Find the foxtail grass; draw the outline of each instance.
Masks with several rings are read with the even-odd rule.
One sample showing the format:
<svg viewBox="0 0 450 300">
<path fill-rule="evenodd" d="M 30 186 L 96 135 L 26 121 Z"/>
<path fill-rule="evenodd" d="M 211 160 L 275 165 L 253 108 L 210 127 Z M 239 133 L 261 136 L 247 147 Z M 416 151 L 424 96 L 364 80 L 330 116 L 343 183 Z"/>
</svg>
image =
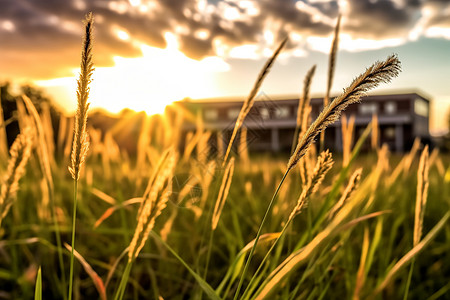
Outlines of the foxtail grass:
<svg viewBox="0 0 450 300">
<path fill-rule="evenodd" d="M 137 220 L 137 225 L 131 242 L 128 248 L 128 259 L 126 267 L 122 275 L 120 283 L 115 295 L 114 299 L 122 299 L 124 294 L 133 262 L 135 261 L 145 244 L 157 218 L 167 206 L 167 202 L 172 193 L 171 180 L 178 158 L 177 154 L 172 148 L 163 154 L 149 181 L 142 200 L 141 205 L 138 211 Z"/>
<path fill-rule="evenodd" d="M 271 211 L 278 193 L 288 174 L 297 164 L 300 159 L 306 154 L 316 137 L 327 127 L 338 120 L 343 110 L 351 104 L 359 102 L 361 97 L 366 95 L 368 91 L 383 82 L 388 83 L 393 77 L 397 76 L 401 68 L 399 59 L 394 55 L 390 55 L 384 62 L 376 62 L 363 73 L 353 80 L 350 86 L 346 88 L 342 94 L 334 99 L 320 114 L 305 133 L 290 158 L 285 172 L 277 187 L 267 208 L 257 232 L 254 245 L 246 261 L 245 266 L 238 285 L 234 298 L 235 300 L 239 297 L 239 293 L 245 276 L 254 253 L 254 250 L 257 244 L 268 215 Z"/>
<path fill-rule="evenodd" d="M 330 51 L 329 58 L 328 70 L 327 83 L 327 87 L 325 96 L 323 102 L 324 108 L 328 105 L 330 101 L 329 99 L 334 77 L 336 63 L 336 59 L 338 50 L 339 38 L 340 25 L 341 19 L 341 15 L 339 15 L 337 21 L 334 32 L 334 35 Z M 325 142 L 324 131 L 320 137 L 320 151 L 324 150 L 324 140 Z"/>
<path fill-rule="evenodd" d="M 223 176 L 217 199 L 215 204 L 214 209 L 211 220 L 211 231 L 206 259 L 205 269 L 203 278 L 205 279 L 207 274 L 211 253 L 212 243 L 215 230 L 216 231 L 225 203 L 227 199 L 231 184 L 234 172 L 234 163 L 235 161 L 233 156 L 229 161 L 223 173 Z"/>
<path fill-rule="evenodd" d="M 429 174 L 429 154 L 428 145 L 426 145 L 423 150 L 420 158 L 418 170 L 417 175 L 417 190 L 416 194 L 415 217 L 414 221 L 413 242 L 413 247 L 416 247 L 419 243 L 422 235 L 424 214 L 425 214 L 425 208 L 428 196 L 428 190 L 429 182 L 428 178 Z M 406 286 L 405 290 L 404 299 L 405 300 L 408 298 L 409 289 L 412 277 L 415 262 L 415 258 L 412 258 Z"/>
<path fill-rule="evenodd" d="M 74 195 L 72 227 L 71 255 L 70 260 L 69 288 L 68 299 L 72 300 L 74 250 L 75 246 L 75 233 L 78 183 L 80 176 L 81 169 L 85 161 L 89 147 L 89 143 L 87 129 L 87 120 L 89 103 L 87 102 L 90 90 L 89 86 L 94 69 L 93 65 L 92 56 L 93 30 L 94 19 L 92 13 L 88 13 L 85 17 L 84 23 L 85 27 L 85 34 L 83 38 L 81 58 L 81 69 L 78 81 L 77 94 L 77 109 L 75 119 L 74 137 L 71 158 L 71 165 L 69 171 L 74 181 Z"/>
<path fill-rule="evenodd" d="M 332 219 L 335 214 L 343 207 L 346 201 L 350 198 L 352 194 L 358 187 L 361 178 L 362 170 L 361 168 L 358 168 L 352 175 L 343 193 L 338 201 L 332 208 L 330 211 L 329 215 L 329 219 Z"/>
<path fill-rule="evenodd" d="M 379 146 L 379 125 L 377 113 L 372 116 L 372 123 L 371 121 L 372 126 L 371 141 L 371 146 L 373 150 L 377 150 Z"/>
<path fill-rule="evenodd" d="M 347 115 L 344 115 L 341 120 L 342 135 L 343 157 L 343 161 L 342 163 L 344 167 L 349 163 L 351 153 L 351 149 L 353 141 L 354 131 L 355 118 L 354 115 L 350 116 L 351 117 L 347 119 Z"/>
<path fill-rule="evenodd" d="M 255 99 L 260 88 L 265 78 L 268 74 L 271 68 L 279 54 L 286 44 L 288 40 L 287 36 L 280 44 L 271 57 L 266 63 L 262 69 L 250 93 L 244 102 L 236 121 L 235 124 L 223 161 L 223 166 L 225 166 L 227 160 L 232 148 L 233 144 L 238 132 L 242 126 L 246 117 L 250 111 L 253 106 Z"/>
<path fill-rule="evenodd" d="M 0 94 L 0 157 L 4 160 L 2 161 L 6 161 L 8 156 L 8 146 L 7 137 L 6 126 L 4 118 L 2 101 L 1 92 Z M 2 166 L 4 166 L 3 163 Z"/>
<path fill-rule="evenodd" d="M 243 298 L 247 296 L 253 284 L 262 268 L 273 250 L 285 233 L 287 229 L 295 217 L 295 216 L 299 215 L 306 206 L 311 195 L 316 192 L 322 183 L 326 175 L 333 165 L 334 164 L 331 153 L 328 150 L 321 153 L 321 154 L 317 159 L 316 165 L 312 174 L 311 178 L 303 186 L 302 191 L 297 201 L 297 202 L 282 229 L 279 235 L 269 249 L 256 271 L 253 275 L 244 293 Z"/>
<path fill-rule="evenodd" d="M 337 97 L 327 106 L 324 109 L 302 137 L 302 139 L 298 144 L 288 163 L 287 169 L 290 170 L 297 164 L 300 158 L 304 156 L 315 139 L 324 129 L 338 120 L 343 110 L 347 108 L 349 104 L 358 103 L 363 96 L 367 95 L 368 91 L 376 87 L 381 83 L 386 83 L 390 82 L 392 78 L 397 76 L 401 68 L 400 62 L 395 55 L 391 55 L 384 61 L 375 63 L 355 79 L 353 81 L 349 87 L 347 87 L 341 95 Z"/>
<path fill-rule="evenodd" d="M 310 89 L 313 77 L 316 69 L 316 65 L 313 65 L 308 71 L 304 79 L 303 92 L 302 96 L 299 99 L 299 103 L 297 111 L 296 124 L 292 145 L 291 154 L 294 150 L 299 137 L 299 133 L 301 134 L 306 128 L 309 119 L 310 107 Z"/>
<path fill-rule="evenodd" d="M 62 289 L 63 299 L 67 299 L 65 288 L 66 288 L 66 277 L 63 258 L 62 247 L 59 224 L 56 218 L 56 207 L 54 193 L 54 186 L 50 158 L 50 153 L 48 149 L 48 144 L 46 136 L 47 131 L 44 128 L 42 121 L 36 108 L 30 99 L 26 95 L 22 95 L 22 98 L 29 113 L 32 117 L 36 130 L 38 142 L 37 149 L 39 160 L 46 186 L 46 189 L 50 204 L 51 214 L 52 221 L 55 227 L 55 237 L 58 249 L 58 257 L 60 268 L 62 284 L 63 288 Z"/>
<path fill-rule="evenodd" d="M 32 128 L 28 128 L 17 136 L 10 150 L 10 156 L 6 173 L 3 180 L 0 193 L 0 229 L 2 221 L 6 216 L 15 200 L 19 186 L 19 181 L 26 171 L 26 165 L 31 154 L 31 150 L 33 143 Z"/>
</svg>

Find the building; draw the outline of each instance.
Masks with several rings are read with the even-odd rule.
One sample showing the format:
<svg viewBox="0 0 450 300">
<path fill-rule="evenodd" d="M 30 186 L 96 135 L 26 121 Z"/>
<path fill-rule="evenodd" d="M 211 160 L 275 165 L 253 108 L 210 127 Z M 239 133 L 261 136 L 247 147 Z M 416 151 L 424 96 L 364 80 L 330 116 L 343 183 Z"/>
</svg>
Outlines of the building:
<svg viewBox="0 0 450 300">
<path fill-rule="evenodd" d="M 387 143 L 391 151 L 401 152 L 408 150 L 417 136 L 425 141 L 429 139 L 429 110 L 430 101 L 417 93 L 371 95 L 363 98 L 360 104 L 351 104 L 343 113 L 348 117 L 355 115 L 355 141 L 371 120 L 374 114 L 378 116 L 379 130 L 379 144 Z M 255 102 L 243 125 L 247 130 L 247 141 L 249 149 L 255 151 L 283 151 L 291 149 L 296 125 L 296 119 L 298 103 L 298 99 L 292 98 L 274 100 L 266 97 Z M 211 144 L 218 143 L 214 139 L 218 131 L 222 132 L 222 141 L 225 145 L 228 142 L 236 120 L 242 106 L 242 100 L 233 99 L 180 101 L 179 103 L 195 115 L 201 116 L 204 128 L 212 132 Z M 336 151 L 342 151 L 341 121 L 340 120 L 328 127 L 325 136 L 325 146 Z M 323 108 L 323 98 L 312 98 L 311 103 L 311 115 L 313 121 Z M 194 131 L 196 127 L 195 122 L 185 122 L 183 131 Z"/>
</svg>

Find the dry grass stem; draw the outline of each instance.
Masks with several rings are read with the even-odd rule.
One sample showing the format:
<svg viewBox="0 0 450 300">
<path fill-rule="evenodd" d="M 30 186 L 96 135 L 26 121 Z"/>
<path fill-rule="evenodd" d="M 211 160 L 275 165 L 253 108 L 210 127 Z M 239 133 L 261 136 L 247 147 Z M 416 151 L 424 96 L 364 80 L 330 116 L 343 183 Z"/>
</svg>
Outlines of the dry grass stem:
<svg viewBox="0 0 450 300">
<path fill-rule="evenodd" d="M 362 168 L 358 168 L 352 175 L 343 193 L 338 201 L 333 207 L 330 211 L 329 215 L 329 219 L 330 219 L 343 207 L 346 202 L 351 196 L 354 191 L 358 188 L 361 177 L 362 172 Z"/>
<path fill-rule="evenodd" d="M 371 145 L 372 149 L 378 149 L 379 143 L 379 126 L 378 117 L 375 113 L 372 117 L 372 123 L 371 121 L 372 126 L 371 137 Z"/>
<path fill-rule="evenodd" d="M 77 84 L 77 109 L 75 119 L 75 125 L 73 145 L 72 147 L 71 164 L 69 170 L 74 180 L 78 180 L 80 176 L 80 170 L 86 158 L 89 145 L 88 136 L 86 128 L 87 124 L 87 113 L 89 105 L 87 102 L 90 90 L 89 85 L 92 81 L 91 77 L 94 70 L 92 58 L 93 27 L 94 19 L 92 13 L 88 13 L 84 21 L 85 27 L 85 34 L 83 42 L 81 65 L 81 70 Z"/>
<path fill-rule="evenodd" d="M 6 161 L 8 156 L 8 146 L 7 137 L 6 126 L 4 118 L 3 108 L 2 101 L 1 92 L 0 95 L 0 157 L 3 158 L 3 161 Z"/>
<path fill-rule="evenodd" d="M 166 206 L 171 193 L 171 180 L 177 161 L 177 154 L 172 150 L 168 150 L 166 155 L 163 155 L 161 162 L 149 182 L 149 184 L 144 194 L 142 203 L 137 216 L 138 222 L 135 232 L 129 247 L 128 257 L 130 262 L 134 261 L 144 246 L 150 232 L 154 226 L 156 218 L 160 215 L 162 211 Z M 163 191 L 163 187 L 167 181 L 167 186 Z"/>
<path fill-rule="evenodd" d="M 215 206 L 212 218 L 212 230 L 216 229 L 219 220 L 225 203 L 228 195 L 231 184 L 234 171 L 234 158 L 231 158 L 226 167 L 223 177 L 217 200 Z"/>
<path fill-rule="evenodd" d="M 416 246 L 419 242 L 422 236 L 423 222 L 425 210 L 427 199 L 429 182 L 428 178 L 429 172 L 429 157 L 428 144 L 424 149 L 422 153 L 420 158 L 418 171 L 417 176 L 417 191 L 416 198 L 415 215 L 414 230 L 413 245 Z"/>
<path fill-rule="evenodd" d="M 319 133 L 339 118 L 342 112 L 348 105 L 359 102 L 361 97 L 366 95 L 368 91 L 383 82 L 389 82 L 393 77 L 397 76 L 401 68 L 400 62 L 395 55 L 391 55 L 384 61 L 375 63 L 362 74 L 355 79 L 350 86 L 346 88 L 342 94 L 334 99 L 320 114 L 317 119 L 313 122 L 300 141 L 289 161 L 287 166 L 288 170 L 293 168 L 297 163 L 301 157 L 303 157 Z"/>
<path fill-rule="evenodd" d="M 240 135 L 238 149 L 239 156 L 245 166 L 247 166 L 250 164 L 249 157 L 249 153 L 247 141 L 247 128 L 243 127 L 241 130 Z"/>
<path fill-rule="evenodd" d="M 343 156 L 343 167 L 347 166 L 350 160 L 353 141 L 354 129 L 355 120 L 355 116 L 353 114 L 348 120 L 346 115 L 344 115 L 341 120 L 342 124 L 342 134 Z"/>
<path fill-rule="evenodd" d="M 244 102 L 236 121 L 224 158 L 223 166 L 226 164 L 228 157 L 231 151 L 232 146 L 237 134 L 243 123 L 246 117 L 250 111 L 254 103 L 256 95 L 260 88 L 265 77 L 266 77 L 279 54 L 288 41 L 288 37 L 286 37 L 281 43 L 275 51 L 270 59 L 267 61 L 259 75 L 250 93 Z"/>
<path fill-rule="evenodd" d="M 308 199 L 310 195 L 314 193 L 319 187 L 328 171 L 331 169 L 334 163 L 332 159 L 332 155 L 327 149 L 318 157 L 316 165 L 311 178 L 307 183 L 307 184 L 303 186 L 302 192 L 298 200 L 296 205 L 290 215 L 288 221 L 289 222 L 297 215 L 301 212 L 302 208 L 305 206 Z"/>
<path fill-rule="evenodd" d="M 339 36 L 340 25 L 341 19 L 341 15 L 339 15 L 338 18 L 335 29 L 329 57 L 328 75 L 327 80 L 327 87 L 326 94 L 324 98 L 324 107 L 328 106 L 329 102 L 329 98 L 335 72 L 336 58 L 338 50 Z"/>
<path fill-rule="evenodd" d="M 297 122 L 297 127 L 299 127 L 301 133 L 302 131 L 307 129 L 303 126 L 304 124 L 304 119 L 308 119 L 307 115 L 309 115 L 306 110 L 310 107 L 310 89 L 312 81 L 312 79 L 315 73 L 316 67 L 316 65 L 313 65 L 308 71 L 306 75 L 304 80 L 303 93 L 302 97 L 299 100 L 299 106 L 298 106 L 296 122 Z"/>
<path fill-rule="evenodd" d="M 18 182 L 25 172 L 26 165 L 30 156 L 33 142 L 32 130 L 29 128 L 17 136 L 10 150 L 10 156 L 8 163 L 7 171 L 1 187 L 0 198 L 0 226 L 2 221 L 7 214 L 16 197 L 16 195 L 18 188 Z"/>
<path fill-rule="evenodd" d="M 338 49 L 341 15 L 339 14 L 335 28 L 333 39 L 330 51 L 329 58 L 328 70 L 327 83 L 327 87 L 325 95 L 323 101 L 323 108 L 327 107 L 330 101 L 330 95 L 331 89 L 333 82 L 335 70 L 336 60 Z M 322 131 L 320 138 L 320 151 L 322 151 L 324 146 L 325 140 L 324 132 Z"/>
</svg>

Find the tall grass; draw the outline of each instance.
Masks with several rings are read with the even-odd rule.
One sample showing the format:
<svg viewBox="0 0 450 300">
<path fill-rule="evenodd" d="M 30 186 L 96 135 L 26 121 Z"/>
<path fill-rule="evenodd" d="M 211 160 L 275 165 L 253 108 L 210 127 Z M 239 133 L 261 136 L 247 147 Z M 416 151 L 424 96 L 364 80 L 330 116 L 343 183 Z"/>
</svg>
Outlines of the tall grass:
<svg viewBox="0 0 450 300">
<path fill-rule="evenodd" d="M 87 101 L 89 96 L 90 91 L 89 86 L 93 72 L 92 50 L 93 34 L 93 24 L 94 20 L 91 12 L 84 19 L 85 29 L 81 57 L 81 70 L 78 81 L 77 95 L 78 105 L 75 120 L 74 137 L 71 158 L 71 165 L 69 171 L 74 181 L 74 199 L 73 204 L 72 227 L 71 255 L 70 260 L 69 288 L 68 299 L 72 300 L 74 251 L 75 245 L 75 232 L 78 189 L 78 182 L 80 178 L 81 169 L 85 161 L 89 146 L 89 140 L 87 130 L 87 113 L 89 105 Z"/>
<path fill-rule="evenodd" d="M 353 126 L 343 126 L 346 159 L 327 150 L 317 153 L 314 143 L 325 128 L 338 120 L 348 105 L 355 104 L 373 88 L 398 76 L 401 64 L 395 54 L 369 67 L 323 109 L 316 120 L 310 121 L 309 89 L 315 66 L 307 72 L 297 114 L 297 133 L 293 138 L 293 151 L 276 156 L 248 153 L 247 135 L 251 131 L 242 125 L 251 109 L 263 80 L 287 41 L 283 41 L 263 69 L 243 106 L 226 151 L 219 146 L 214 157 L 209 141 L 215 137 L 198 114 L 196 130 L 186 136 L 185 147 L 181 148 L 181 119 L 187 116 L 181 110 L 165 117 L 146 117 L 134 138 L 138 154 L 130 157 L 116 142 L 118 129 L 112 129 L 102 135 L 97 129 L 87 129 L 89 85 L 92 74 L 92 35 L 93 17 L 89 13 L 86 17 L 80 77 L 78 81 L 78 107 L 75 119 L 73 137 L 59 133 L 55 147 L 51 138 L 51 122 L 45 110 L 39 113 L 27 98 L 17 102 L 22 130 L 11 148 L 11 156 L 1 189 L 0 289 L 14 298 L 61 298 L 60 292 L 68 288 L 58 277 L 58 267 L 64 275 L 61 242 L 70 252 L 69 298 L 100 299 L 200 299 L 204 295 L 211 299 L 362 299 L 437 298 L 449 291 L 449 259 L 445 254 L 450 244 L 448 233 L 450 180 L 445 179 L 450 158 L 435 151 L 431 153 L 416 140 L 410 153 L 390 155 L 386 145 L 378 145 L 378 123 L 376 117 L 353 144 Z M 235 139 L 240 132 L 239 159 L 230 151 Z M 72 126 L 64 117 L 59 123 L 63 131 Z M 52 198 L 50 208 L 40 204 L 46 196 Z M 372 143 L 373 152 L 361 153 L 361 148 Z M 70 154 L 72 148 L 70 176 L 65 166 Z M 422 270 L 434 275 L 432 280 L 424 279 Z M 33 138 L 36 142 L 36 155 L 32 154 Z M 41 216 L 50 215 L 48 209 L 54 220 L 48 221 Z M 46 239 L 56 233 L 56 243 Z M 24 130 L 31 123 L 36 131 Z M 74 257 L 81 267 L 74 269 Z M 416 155 L 421 152 L 420 162 L 416 163 Z M 225 135 L 217 134 L 220 143 Z M 416 198 L 415 210 L 410 202 Z M 73 200 L 68 194 L 73 187 Z"/>
</svg>

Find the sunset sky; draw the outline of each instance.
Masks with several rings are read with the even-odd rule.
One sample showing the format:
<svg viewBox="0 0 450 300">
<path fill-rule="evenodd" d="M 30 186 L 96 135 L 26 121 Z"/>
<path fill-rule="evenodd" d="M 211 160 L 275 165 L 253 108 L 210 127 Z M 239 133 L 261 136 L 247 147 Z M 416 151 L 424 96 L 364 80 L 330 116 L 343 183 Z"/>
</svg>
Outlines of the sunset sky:
<svg viewBox="0 0 450 300">
<path fill-rule="evenodd" d="M 342 13 L 342 22 L 336 72 L 332 90 L 336 95 L 350 83 L 352 79 L 377 60 L 382 60 L 392 53 L 397 53 L 404 70 L 391 84 L 382 86 L 374 92 L 417 91 L 432 100 L 432 117 L 431 128 L 435 132 L 445 129 L 447 116 L 450 112 L 450 0 L 272 0 L 250 1 L 177 0 L 159 1 L 132 0 L 126 1 L 90 0 L 0 0 L 0 81 L 27 82 L 43 87 L 59 106 L 70 112 L 75 108 L 75 89 L 80 57 L 83 15 L 91 10 L 95 15 L 94 63 L 96 68 L 90 101 L 93 107 L 102 107 L 112 112 L 117 112 L 126 107 L 139 111 L 160 112 L 166 104 L 185 97 L 196 98 L 234 96 L 245 96 L 249 91 L 264 62 L 284 37 L 289 35 L 290 41 L 260 90 L 268 95 L 299 95 L 306 71 L 314 64 L 318 64 L 312 87 L 313 96 L 322 96 L 326 87 L 326 75 L 332 35 L 338 13 Z"/>
</svg>

